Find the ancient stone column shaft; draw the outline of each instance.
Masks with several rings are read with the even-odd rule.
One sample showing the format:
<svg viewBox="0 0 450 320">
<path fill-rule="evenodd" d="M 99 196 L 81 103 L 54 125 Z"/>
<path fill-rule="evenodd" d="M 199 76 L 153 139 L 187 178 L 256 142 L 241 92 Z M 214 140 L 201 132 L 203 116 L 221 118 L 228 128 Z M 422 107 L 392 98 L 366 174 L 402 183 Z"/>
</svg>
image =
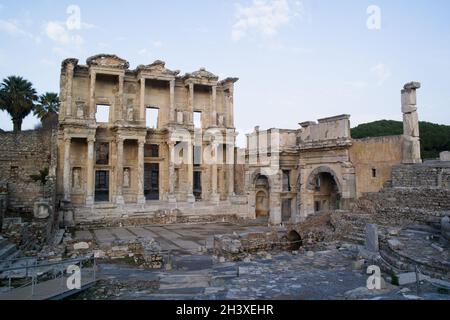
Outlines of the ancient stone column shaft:
<svg viewBox="0 0 450 320">
<path fill-rule="evenodd" d="M 234 97 L 233 98 L 234 93 L 234 90 L 232 86 L 229 90 L 228 105 L 228 116 L 227 114 L 228 122 L 228 127 L 232 128 L 233 126 L 234 128 L 234 113 L 233 115 L 234 109 L 233 103 Z"/>
<path fill-rule="evenodd" d="M 63 178 L 64 184 L 63 182 L 64 192 L 64 198 L 66 201 L 70 201 L 71 186 L 70 185 L 71 179 L 71 169 L 70 156 L 71 138 L 69 137 L 65 137 L 64 140 L 64 163 Z"/>
<path fill-rule="evenodd" d="M 86 171 L 87 176 L 86 197 L 86 204 L 91 206 L 94 202 L 94 183 L 95 179 L 94 174 L 94 150 L 95 138 L 91 137 L 93 138 L 88 138 L 87 161 L 87 173 Z"/>
<path fill-rule="evenodd" d="M 141 78 L 140 81 L 140 120 L 143 121 L 145 120 L 145 80 L 146 82 L 145 78 Z"/>
<path fill-rule="evenodd" d="M 70 63 L 70 64 L 67 65 L 67 75 L 66 94 L 66 115 L 71 117 L 72 113 L 72 89 L 74 70 L 74 65 Z"/>
<path fill-rule="evenodd" d="M 212 149 L 213 153 L 211 169 L 211 201 L 215 201 L 215 202 L 219 200 L 218 191 L 218 167 L 217 165 L 219 160 L 218 157 L 218 144 L 216 143 L 212 143 Z"/>
<path fill-rule="evenodd" d="M 139 139 L 138 144 L 138 203 L 141 204 L 145 204 L 144 185 L 144 151 L 145 141 Z"/>
<path fill-rule="evenodd" d="M 194 103 L 194 85 L 193 83 L 189 83 L 189 97 L 188 101 L 189 105 L 189 122 L 191 125 L 193 121 Z"/>
<path fill-rule="evenodd" d="M 175 143 L 170 141 L 169 143 L 168 141 L 169 151 L 169 165 L 168 163 L 169 169 L 169 195 L 174 195 L 175 191 L 175 166 L 174 161 L 175 153 L 174 149 Z"/>
<path fill-rule="evenodd" d="M 123 199 L 123 144 L 124 140 L 122 138 L 118 138 L 116 144 L 117 142 L 117 152 L 116 173 L 116 203 L 121 204 L 123 204 L 124 200 Z"/>
<path fill-rule="evenodd" d="M 175 80 L 171 80 L 170 83 L 170 103 L 169 118 L 169 122 L 176 122 L 175 115 Z"/>
<path fill-rule="evenodd" d="M 117 120 L 123 120 L 124 110 L 124 101 L 123 97 L 124 87 L 124 77 L 123 75 L 119 75 L 119 85 L 117 107 L 118 111 L 114 114 L 118 117 Z"/>
<path fill-rule="evenodd" d="M 235 195 L 234 188 L 234 146 L 232 145 L 227 145 L 227 160 L 229 159 L 229 160 L 233 159 L 233 162 L 227 161 L 226 168 L 227 168 L 227 176 L 228 192 L 228 196 L 231 197 Z M 233 156 L 232 158 L 230 153 L 232 152 Z"/>
<path fill-rule="evenodd" d="M 96 73 L 93 71 L 91 71 L 90 76 L 90 88 L 89 86 L 90 94 L 89 110 L 89 114 L 88 118 L 91 119 L 95 119 L 96 108 L 95 101 L 95 93 L 96 77 Z"/>
<path fill-rule="evenodd" d="M 217 126 L 217 86 L 213 85 L 211 89 L 212 90 L 211 103 L 211 115 L 210 122 L 211 120 L 210 126 Z"/>
</svg>

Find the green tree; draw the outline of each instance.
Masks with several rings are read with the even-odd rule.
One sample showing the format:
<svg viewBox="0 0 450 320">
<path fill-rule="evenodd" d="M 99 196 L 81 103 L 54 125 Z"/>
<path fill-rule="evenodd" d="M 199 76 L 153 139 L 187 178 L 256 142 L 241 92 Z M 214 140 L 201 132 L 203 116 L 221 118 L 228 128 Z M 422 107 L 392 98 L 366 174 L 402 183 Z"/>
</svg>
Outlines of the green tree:
<svg viewBox="0 0 450 320">
<path fill-rule="evenodd" d="M 442 125 L 426 122 L 419 122 L 419 128 L 421 144 L 421 150 L 422 158 L 427 159 L 438 158 L 440 152 L 450 150 L 450 126 Z M 384 120 L 363 124 L 351 129 L 351 136 L 356 139 L 368 137 L 373 137 L 395 135 L 399 135 L 403 134 L 403 125 L 402 121 Z"/>
<path fill-rule="evenodd" d="M 35 107 L 33 111 L 34 115 L 38 117 L 41 121 L 41 123 L 44 119 L 50 115 L 57 115 L 59 111 L 60 103 L 58 95 L 59 94 L 48 92 L 47 93 L 40 95 L 38 99 L 38 102 Z"/>
<path fill-rule="evenodd" d="M 21 130 L 23 119 L 34 109 L 34 103 L 37 99 L 37 95 L 36 91 L 33 87 L 32 83 L 19 76 L 8 76 L 0 85 L 0 110 L 6 110 L 10 115 L 12 119 L 14 127 L 14 132 L 20 132 Z"/>
<path fill-rule="evenodd" d="M 34 115 L 38 117 L 41 121 L 43 127 L 50 127 L 57 123 L 60 104 L 60 101 L 58 95 L 59 94 L 48 92 L 38 97 L 38 102 L 34 109 Z"/>
</svg>

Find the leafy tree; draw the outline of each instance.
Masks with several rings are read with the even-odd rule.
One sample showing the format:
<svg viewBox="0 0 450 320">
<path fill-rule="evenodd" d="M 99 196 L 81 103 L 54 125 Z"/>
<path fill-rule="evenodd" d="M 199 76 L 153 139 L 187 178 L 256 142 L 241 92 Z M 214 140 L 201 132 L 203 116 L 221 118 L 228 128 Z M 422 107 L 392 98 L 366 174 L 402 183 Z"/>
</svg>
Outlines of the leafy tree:
<svg viewBox="0 0 450 320">
<path fill-rule="evenodd" d="M 419 122 L 419 127 L 421 142 L 421 154 L 424 159 L 438 158 L 440 152 L 450 150 L 450 126 L 442 125 L 426 122 Z M 400 121 L 383 120 L 359 125 L 351 130 L 352 137 L 356 139 L 368 137 L 373 137 L 395 135 L 401 135 L 403 132 L 403 123 Z"/>
<path fill-rule="evenodd" d="M 39 96 L 38 101 L 33 111 L 34 115 L 36 116 L 43 122 L 48 118 L 57 115 L 59 111 L 60 103 L 59 99 L 58 94 L 49 92 L 46 93 Z"/>
<path fill-rule="evenodd" d="M 20 132 L 23 120 L 34 108 L 34 103 L 37 99 L 36 91 L 33 87 L 32 83 L 19 76 L 8 76 L 0 85 L 0 110 L 6 110 L 10 115 L 12 119 L 14 127 L 14 132 Z"/>
</svg>

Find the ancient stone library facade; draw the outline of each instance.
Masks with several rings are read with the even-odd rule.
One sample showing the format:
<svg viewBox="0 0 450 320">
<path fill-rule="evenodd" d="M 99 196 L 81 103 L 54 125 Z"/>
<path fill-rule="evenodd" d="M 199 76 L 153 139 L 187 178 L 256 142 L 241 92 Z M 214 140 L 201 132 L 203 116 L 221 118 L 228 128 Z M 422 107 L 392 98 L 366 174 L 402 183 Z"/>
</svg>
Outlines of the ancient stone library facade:
<svg viewBox="0 0 450 320">
<path fill-rule="evenodd" d="M 55 150 L 42 155 L 43 161 L 35 164 L 50 167 L 49 177 L 56 180 L 53 198 L 47 194 L 39 194 L 39 188 L 28 195 L 27 203 L 39 202 L 44 198 L 58 200 L 50 206 L 56 211 L 60 208 L 68 224 L 99 223 L 140 219 L 163 222 L 184 221 L 218 221 L 231 218 L 267 219 L 268 223 L 297 222 L 314 213 L 328 210 L 351 209 L 356 200 L 369 192 L 378 192 L 391 177 L 391 169 L 398 165 L 413 165 L 421 162 L 416 96 L 420 83 L 407 83 L 401 93 L 401 109 L 404 120 L 404 135 L 352 140 L 350 133 L 350 115 L 342 115 L 301 123 L 298 130 L 273 129 L 261 130 L 256 127 L 254 132 L 247 135 L 247 148 L 241 149 L 235 147 L 236 131 L 234 125 L 233 97 L 237 78 L 220 79 L 204 69 L 182 75 L 177 71 L 169 70 L 161 60 L 131 70 L 127 61 L 116 56 L 101 54 L 89 58 L 83 66 L 77 59 L 67 59 L 61 64 L 61 106 L 57 133 L 47 135 L 48 143 L 54 142 Z M 12 210 L 20 196 L 10 194 L 26 181 L 31 169 L 16 179 L 11 178 L 9 166 L 14 166 L 16 173 L 22 160 L 19 155 L 16 159 L 4 160 L 0 181 L 6 181 L 5 189 L 15 201 L 8 204 Z M 22 147 L 27 150 L 31 148 L 5 142 L 17 155 Z"/>
</svg>

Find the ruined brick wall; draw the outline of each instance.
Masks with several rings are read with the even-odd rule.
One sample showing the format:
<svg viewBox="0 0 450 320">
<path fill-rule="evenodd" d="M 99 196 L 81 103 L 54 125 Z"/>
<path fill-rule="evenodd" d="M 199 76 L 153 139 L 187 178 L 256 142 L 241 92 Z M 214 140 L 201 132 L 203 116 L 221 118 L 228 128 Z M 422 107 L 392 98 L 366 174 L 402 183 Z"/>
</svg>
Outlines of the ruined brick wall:
<svg viewBox="0 0 450 320">
<path fill-rule="evenodd" d="M 18 133 L 6 132 L 0 132 L 0 181 L 5 181 L 8 185 L 8 213 L 33 213 L 33 203 L 40 198 L 48 198 L 53 199 L 55 190 L 55 181 L 54 177 L 56 162 L 56 151 L 55 147 L 56 143 L 54 131 L 48 130 L 31 130 Z M 48 182 L 45 187 L 31 179 L 30 175 L 38 175 L 40 170 L 45 168 L 49 168 L 49 173 Z"/>
<path fill-rule="evenodd" d="M 394 166 L 392 170 L 392 187 L 409 188 L 435 188 L 450 189 L 450 162 L 430 161 L 423 164 L 409 165 Z"/>
<path fill-rule="evenodd" d="M 434 224 L 438 224 L 442 217 L 449 214 L 450 210 L 450 163 L 442 162 L 429 162 L 423 164 L 394 166 L 392 170 L 392 181 L 391 186 L 387 186 L 377 193 L 369 193 L 364 195 L 356 204 L 355 210 L 361 212 L 370 213 L 374 214 L 378 222 L 382 224 L 400 225 L 411 222 Z"/>
</svg>

